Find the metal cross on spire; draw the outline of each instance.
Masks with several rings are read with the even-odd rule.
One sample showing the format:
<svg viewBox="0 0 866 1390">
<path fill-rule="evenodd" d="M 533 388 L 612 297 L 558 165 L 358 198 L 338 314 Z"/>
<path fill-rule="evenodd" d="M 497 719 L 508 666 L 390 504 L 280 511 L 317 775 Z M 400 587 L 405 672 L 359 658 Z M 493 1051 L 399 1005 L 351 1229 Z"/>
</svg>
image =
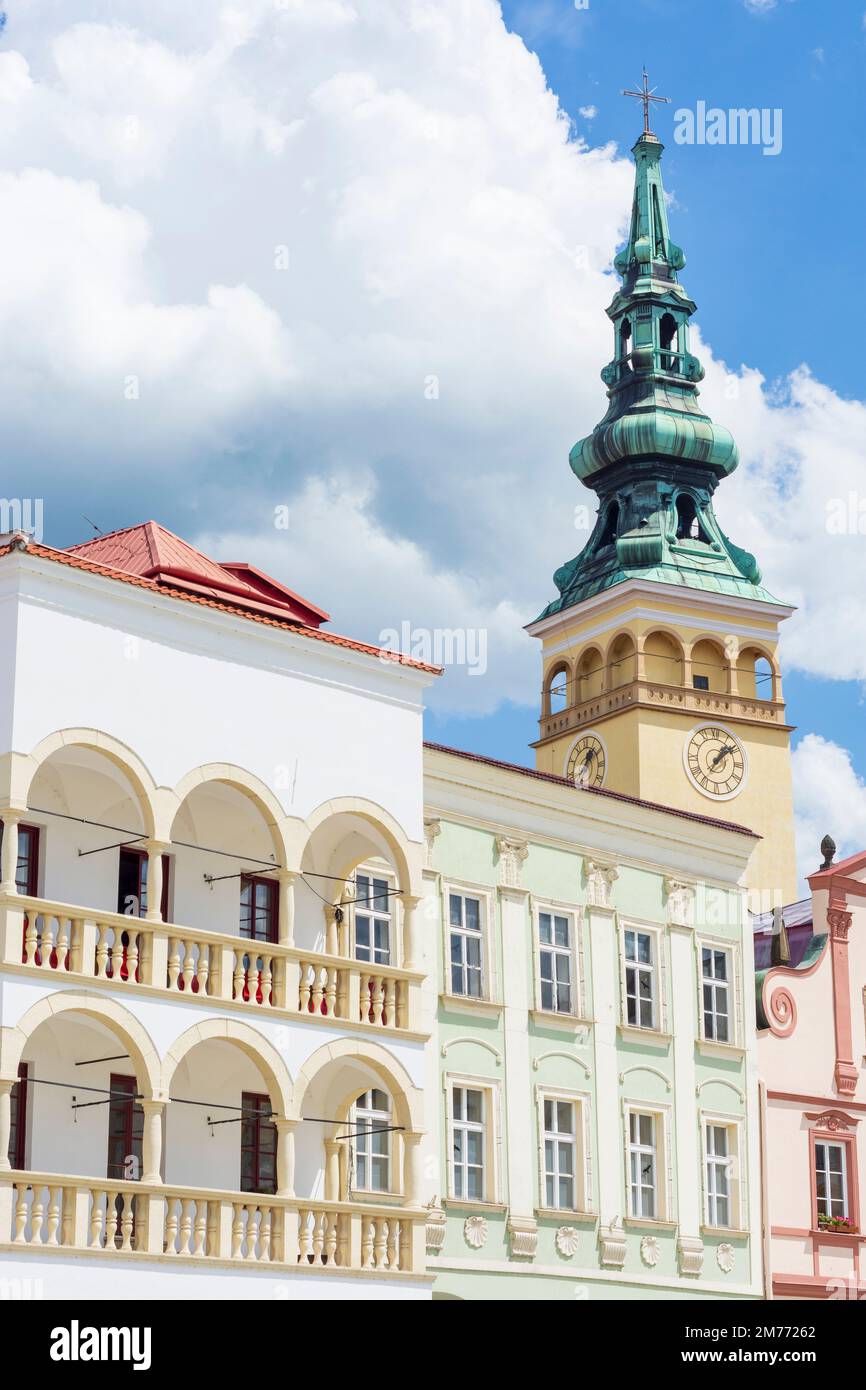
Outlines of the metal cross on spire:
<svg viewBox="0 0 866 1390">
<path fill-rule="evenodd" d="M 645 66 L 642 72 L 642 90 L 623 89 L 622 94 L 639 99 L 643 103 L 644 113 L 644 135 L 651 134 L 649 114 L 650 110 L 650 103 L 669 104 L 671 99 L 654 95 L 656 88 L 649 88 L 649 80 Z"/>
</svg>

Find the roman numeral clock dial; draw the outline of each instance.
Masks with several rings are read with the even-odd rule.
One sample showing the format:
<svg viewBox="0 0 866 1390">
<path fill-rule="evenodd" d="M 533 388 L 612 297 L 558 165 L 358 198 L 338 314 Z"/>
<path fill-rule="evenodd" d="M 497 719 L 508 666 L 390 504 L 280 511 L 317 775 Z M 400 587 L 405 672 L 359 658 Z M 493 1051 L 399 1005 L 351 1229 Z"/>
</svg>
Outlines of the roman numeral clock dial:
<svg viewBox="0 0 866 1390">
<path fill-rule="evenodd" d="M 687 737 L 684 748 L 684 767 L 689 780 L 702 794 L 717 800 L 731 799 L 743 789 L 747 772 L 747 759 L 745 749 L 736 736 L 722 726 L 708 724 L 697 727 Z"/>
<path fill-rule="evenodd" d="M 566 769 L 566 776 L 580 786 L 600 787 L 604 781 L 606 770 L 606 750 L 600 739 L 591 732 L 580 737 L 569 754 Z"/>
</svg>

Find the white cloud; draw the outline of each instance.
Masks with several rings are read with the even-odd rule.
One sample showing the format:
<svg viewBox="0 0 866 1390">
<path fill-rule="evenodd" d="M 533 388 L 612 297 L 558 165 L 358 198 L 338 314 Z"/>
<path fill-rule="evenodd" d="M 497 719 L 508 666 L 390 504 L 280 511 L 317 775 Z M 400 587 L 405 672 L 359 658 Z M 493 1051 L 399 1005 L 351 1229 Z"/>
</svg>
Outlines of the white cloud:
<svg viewBox="0 0 866 1390">
<path fill-rule="evenodd" d="M 819 847 L 824 835 L 829 834 L 837 844 L 837 860 L 859 851 L 866 845 L 866 785 L 853 768 L 849 752 L 835 743 L 816 734 L 810 734 L 802 739 L 792 756 L 796 818 L 797 860 L 803 874 L 814 872 L 822 862 Z M 804 883 L 800 889 L 805 895 L 809 890 Z"/>
<path fill-rule="evenodd" d="M 11 468 L 3 489 L 28 495 L 37 476 L 51 540 L 77 539 L 73 518 L 97 504 L 103 528 L 151 514 L 214 545 L 224 530 L 236 557 L 257 559 L 334 612 L 334 627 L 371 637 L 404 619 L 416 626 L 478 625 L 489 628 L 489 678 L 441 681 L 433 700 L 487 710 L 499 697 L 537 703 L 537 647 L 519 628 L 553 595 L 552 571 L 587 539 L 574 529 L 574 505 L 589 501 L 567 470 L 567 448 L 604 413 L 599 371 L 613 346 L 604 311 L 615 287 L 609 260 L 628 219 L 633 171 L 627 157 L 575 138 L 533 54 L 506 28 L 495 0 L 279 0 L 177 5 L 174 0 L 80 0 L 73 25 L 47 0 L 34 0 L 9 23 L 0 60 L 0 255 L 1 407 Z M 716 496 L 729 535 L 758 553 L 771 590 L 801 605 L 786 644 L 786 661 L 823 674 L 866 676 L 861 612 L 866 536 L 826 534 L 826 503 L 859 488 L 866 469 L 866 406 L 842 399 L 804 370 L 770 388 L 753 367 L 730 371 L 705 346 L 704 403 L 737 435 L 744 464 Z M 295 507 L 288 547 L 274 541 L 272 507 L 287 500 Z M 128 376 L 140 378 L 140 400 L 123 399 Z M 579 32 L 586 17 L 567 7 L 570 31 Z"/>
<path fill-rule="evenodd" d="M 594 105 L 587 105 L 578 108 L 579 115 L 588 121 L 594 120 L 598 114 L 598 108 Z"/>
</svg>

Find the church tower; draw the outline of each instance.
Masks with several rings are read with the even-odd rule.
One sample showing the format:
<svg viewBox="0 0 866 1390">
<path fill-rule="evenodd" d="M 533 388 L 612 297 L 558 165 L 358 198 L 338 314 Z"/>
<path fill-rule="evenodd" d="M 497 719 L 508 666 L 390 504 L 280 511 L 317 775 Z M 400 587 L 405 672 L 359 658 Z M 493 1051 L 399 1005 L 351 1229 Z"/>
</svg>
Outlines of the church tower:
<svg viewBox="0 0 866 1390">
<path fill-rule="evenodd" d="M 528 629 L 543 645 L 542 708 L 535 754 L 538 769 L 747 826 L 762 837 L 752 858 L 748 885 L 786 903 L 796 898 L 789 735 L 777 656 L 778 624 L 793 612 L 763 588 L 757 562 L 725 536 L 712 509 L 715 489 L 738 465 L 738 450 L 729 432 L 711 421 L 699 404 L 700 361 L 689 351 L 689 324 L 696 307 L 678 281 L 686 257 L 670 237 L 661 172 L 662 145 L 646 124 L 633 149 L 636 177 L 629 239 L 613 263 L 623 282 L 607 311 L 613 325 L 614 357 L 601 373 L 610 403 L 602 422 L 570 451 L 570 465 L 577 477 L 599 495 L 598 518 L 585 548 L 553 575 L 558 595 Z"/>
</svg>

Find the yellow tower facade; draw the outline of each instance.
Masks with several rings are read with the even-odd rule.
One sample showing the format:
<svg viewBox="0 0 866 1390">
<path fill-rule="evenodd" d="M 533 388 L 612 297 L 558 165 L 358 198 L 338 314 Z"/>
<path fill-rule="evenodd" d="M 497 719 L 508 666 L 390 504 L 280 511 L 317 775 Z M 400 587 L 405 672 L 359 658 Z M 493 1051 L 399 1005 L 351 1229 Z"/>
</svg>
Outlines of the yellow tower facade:
<svg viewBox="0 0 866 1390">
<path fill-rule="evenodd" d="M 560 594 L 527 629 L 543 643 L 543 678 L 536 762 L 540 770 L 747 827 L 759 836 L 746 879 L 767 906 L 796 899 L 790 747 L 778 654 L 779 624 L 794 611 L 763 588 L 756 559 L 726 537 L 713 511 L 714 490 L 739 463 L 731 434 L 708 418 L 698 403 L 702 367 L 688 349 L 689 320 L 696 307 L 678 282 L 685 255 L 670 239 L 660 168 L 662 145 L 646 130 L 635 147 L 636 183 L 629 242 L 614 262 L 624 282 L 607 312 L 614 325 L 614 358 L 602 372 L 610 403 L 603 421 L 570 452 L 571 469 L 600 496 L 597 520 L 586 547 L 553 576 Z"/>
</svg>

